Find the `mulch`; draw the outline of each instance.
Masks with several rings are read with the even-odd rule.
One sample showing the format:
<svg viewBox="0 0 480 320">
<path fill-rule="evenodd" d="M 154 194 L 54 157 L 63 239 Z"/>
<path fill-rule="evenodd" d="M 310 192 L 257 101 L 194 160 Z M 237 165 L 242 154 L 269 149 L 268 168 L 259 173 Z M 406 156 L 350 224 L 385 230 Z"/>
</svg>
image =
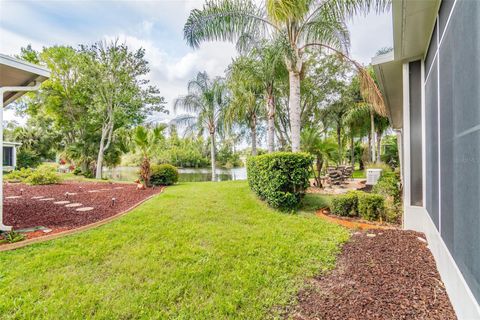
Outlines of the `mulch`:
<svg viewBox="0 0 480 320">
<path fill-rule="evenodd" d="M 311 279 L 304 290 L 298 294 L 298 303 L 288 313 L 287 317 L 300 320 L 311 319 L 435 319 L 443 320 L 457 319 L 436 268 L 435 261 L 428 248 L 423 234 L 411 231 L 393 230 L 372 230 L 367 232 L 355 232 L 348 243 L 344 245 L 335 270 L 325 275 Z"/>
<path fill-rule="evenodd" d="M 161 192 L 161 188 L 141 190 L 136 190 L 136 184 L 110 183 L 101 182 L 97 183 L 89 182 L 65 182 L 57 185 L 31 186 L 19 183 L 4 183 L 4 223 L 17 229 L 21 229 L 41 226 L 51 229 L 52 233 L 72 229 L 102 220 L 124 211 L 153 195 Z M 57 201 L 69 201 L 73 203 L 81 203 L 83 207 L 93 207 L 92 211 L 77 212 L 78 207 L 69 207 L 59 204 L 53 204 Z M 32 197 L 42 196 L 56 199 L 49 201 L 41 201 Z M 41 233 L 37 231 L 31 234 L 28 238 Z M 6 199 L 11 196 L 20 196 L 20 198 Z M 112 206 L 112 198 L 115 198 L 115 204 Z M 64 194 L 69 193 L 68 197 Z M 93 190 L 96 192 L 88 192 Z"/>
</svg>

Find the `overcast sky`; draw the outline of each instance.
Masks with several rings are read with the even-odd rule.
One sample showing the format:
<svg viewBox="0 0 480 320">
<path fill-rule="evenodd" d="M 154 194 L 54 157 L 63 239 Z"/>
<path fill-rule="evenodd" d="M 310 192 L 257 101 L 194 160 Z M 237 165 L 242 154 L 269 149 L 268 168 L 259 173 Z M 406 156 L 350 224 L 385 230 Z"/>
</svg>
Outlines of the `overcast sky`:
<svg viewBox="0 0 480 320">
<path fill-rule="evenodd" d="M 100 40 L 118 38 L 135 48 L 142 47 L 146 49 L 146 57 L 150 64 L 151 71 L 150 78 L 153 84 L 157 86 L 167 101 L 169 110 L 175 98 L 185 93 L 187 81 L 199 71 L 207 71 L 210 76 L 222 75 L 226 67 L 236 54 L 233 45 L 228 43 L 206 43 L 196 50 L 189 48 L 183 38 L 182 29 L 190 10 L 202 6 L 204 0 L 117 1 L 104 0 L 92 1 L 43 1 L 39 0 L 23 1 L 12 1 L 0 0 L 0 53 L 14 55 L 20 53 L 20 48 L 30 44 L 38 51 L 43 47 L 57 44 L 76 46 L 80 44 L 90 44 Z M 356 17 L 349 24 L 351 35 L 351 56 L 363 63 L 369 63 L 371 58 L 379 48 L 392 46 L 392 26 L 390 13 L 380 15 L 371 14 L 364 17 Z M 12 111 L 6 110 L 5 120 L 11 120 L 15 118 Z"/>
</svg>

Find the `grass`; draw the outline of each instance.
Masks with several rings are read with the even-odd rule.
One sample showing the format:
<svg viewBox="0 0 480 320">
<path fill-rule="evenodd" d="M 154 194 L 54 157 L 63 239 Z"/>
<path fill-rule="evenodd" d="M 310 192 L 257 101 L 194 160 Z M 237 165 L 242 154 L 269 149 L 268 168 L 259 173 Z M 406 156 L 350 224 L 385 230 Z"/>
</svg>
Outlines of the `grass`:
<svg viewBox="0 0 480 320">
<path fill-rule="evenodd" d="M 340 244 L 348 239 L 348 233 L 342 228 L 307 214 L 293 215 L 283 214 L 269 208 L 252 194 L 246 182 L 190 183 L 167 188 L 165 192 L 142 205 L 127 215 L 107 225 L 78 234 L 8 252 L 0 252 L 0 313 L 3 319 L 260 319 L 278 317 L 282 307 L 290 303 L 306 278 L 321 271 L 333 268 Z M 320 201 L 307 196 L 307 203 Z"/>
<path fill-rule="evenodd" d="M 366 175 L 365 170 L 355 170 L 353 173 L 353 178 L 361 179 L 365 179 L 366 177 Z"/>
<path fill-rule="evenodd" d="M 303 200 L 302 201 L 302 205 L 300 209 L 302 211 L 308 212 L 309 213 L 314 212 L 319 209 L 326 207 L 329 207 L 331 203 L 332 195 L 327 195 L 311 193 L 312 194 L 306 194 Z"/>
</svg>

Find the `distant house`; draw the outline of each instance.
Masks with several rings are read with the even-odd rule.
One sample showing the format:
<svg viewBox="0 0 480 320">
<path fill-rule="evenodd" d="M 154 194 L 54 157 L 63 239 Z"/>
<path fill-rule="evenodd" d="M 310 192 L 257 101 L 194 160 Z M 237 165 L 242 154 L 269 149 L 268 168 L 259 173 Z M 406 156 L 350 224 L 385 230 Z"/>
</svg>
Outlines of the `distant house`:
<svg viewBox="0 0 480 320">
<path fill-rule="evenodd" d="M 374 58 L 372 61 L 388 107 L 390 120 L 399 137 L 404 188 L 404 228 L 424 232 L 453 305 L 459 319 L 480 319 L 480 90 L 480 0 L 425 0 L 419 1 L 393 0 L 393 11 L 394 51 Z"/>
<path fill-rule="evenodd" d="M 22 144 L 13 142 L 5 142 L 7 141 L 3 142 L 3 170 L 6 171 L 10 171 L 15 169 L 16 167 L 17 159 L 16 154 L 17 156 L 17 151 L 16 149 Z"/>
</svg>

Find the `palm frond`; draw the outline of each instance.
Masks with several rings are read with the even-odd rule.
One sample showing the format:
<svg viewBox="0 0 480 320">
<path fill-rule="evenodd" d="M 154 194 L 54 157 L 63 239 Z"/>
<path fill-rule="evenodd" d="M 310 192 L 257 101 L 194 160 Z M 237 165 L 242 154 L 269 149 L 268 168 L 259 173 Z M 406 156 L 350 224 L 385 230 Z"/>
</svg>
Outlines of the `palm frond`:
<svg viewBox="0 0 480 320">
<path fill-rule="evenodd" d="M 211 0 L 206 2 L 201 10 L 196 9 L 192 10 L 184 27 L 184 38 L 191 47 L 198 48 L 201 42 L 206 41 L 223 41 L 236 42 L 241 35 L 249 33 L 263 32 L 265 33 L 268 27 L 276 27 L 266 19 L 266 15 L 263 9 L 258 7 L 250 0 Z"/>
</svg>

